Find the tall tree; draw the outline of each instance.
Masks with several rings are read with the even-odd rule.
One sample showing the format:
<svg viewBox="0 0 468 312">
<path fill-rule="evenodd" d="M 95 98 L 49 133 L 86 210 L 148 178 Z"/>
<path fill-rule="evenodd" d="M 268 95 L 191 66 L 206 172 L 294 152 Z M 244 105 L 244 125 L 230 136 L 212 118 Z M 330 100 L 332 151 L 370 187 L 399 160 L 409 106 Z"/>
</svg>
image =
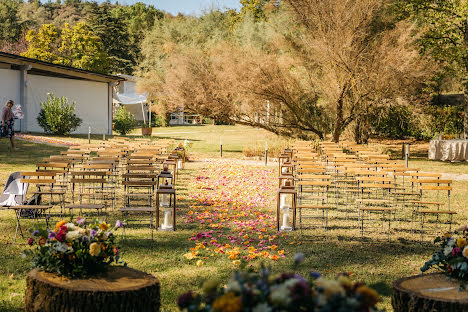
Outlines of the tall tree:
<svg viewBox="0 0 468 312">
<path fill-rule="evenodd" d="M 27 51 L 21 55 L 23 56 L 40 60 L 53 63 L 57 62 L 59 58 L 58 52 L 59 42 L 59 28 L 51 24 L 44 24 L 38 31 L 32 30 L 29 31 L 26 36 L 26 40 L 30 43 Z"/>
<path fill-rule="evenodd" d="M 293 13 L 300 21 L 305 30 L 301 33 L 299 41 L 294 42 L 298 56 L 302 59 L 322 98 L 329 103 L 334 115 L 333 141 L 338 142 L 343 131 L 354 122 L 362 129 L 368 128 L 367 117 L 372 106 L 382 105 L 401 97 L 405 98 L 418 92 L 431 75 L 432 69 L 427 60 L 419 56 L 415 44 L 415 39 L 411 36 L 412 26 L 403 22 L 398 25 L 384 23 L 387 1 L 375 0 L 287 0 Z"/>
<path fill-rule="evenodd" d="M 111 73 L 117 73 L 121 72 L 127 74 L 131 74 L 133 71 L 135 56 L 132 55 L 133 52 L 128 31 L 128 25 L 125 19 L 122 19 L 113 15 L 112 12 L 113 6 L 109 3 L 103 3 L 92 10 L 88 19 L 89 24 L 94 34 L 98 36 L 101 40 L 104 48 L 109 58 L 109 62 L 108 71 Z"/>
<path fill-rule="evenodd" d="M 84 22 L 81 22 L 72 27 L 66 23 L 61 33 L 61 43 L 59 48 L 60 56 L 57 62 L 64 65 L 85 69 L 98 72 L 105 72 L 108 65 L 107 64 L 108 60 L 103 48 L 100 38 L 94 34 Z"/>
<path fill-rule="evenodd" d="M 456 73 L 459 78 L 464 84 L 465 102 L 465 134 L 468 135 L 468 0 L 396 0 L 395 4 L 401 18 L 411 17 L 421 25 L 424 32 L 419 42 L 423 52 L 429 51 L 442 65 L 450 68 L 452 73 Z"/>
<path fill-rule="evenodd" d="M 11 0 L 0 0 L 0 42 L 5 41 L 12 42 L 18 40 L 22 32 L 21 25 L 17 17 L 19 5 L 17 1 Z"/>
<path fill-rule="evenodd" d="M 26 39 L 29 43 L 28 50 L 21 55 L 28 57 L 57 64 L 66 65 L 93 71 L 102 72 L 106 72 L 107 57 L 104 51 L 99 37 L 93 34 L 89 27 L 84 23 L 79 23 L 73 27 L 66 23 L 62 30 L 51 24 L 43 25 L 38 31 L 30 30 L 26 36 Z"/>
</svg>

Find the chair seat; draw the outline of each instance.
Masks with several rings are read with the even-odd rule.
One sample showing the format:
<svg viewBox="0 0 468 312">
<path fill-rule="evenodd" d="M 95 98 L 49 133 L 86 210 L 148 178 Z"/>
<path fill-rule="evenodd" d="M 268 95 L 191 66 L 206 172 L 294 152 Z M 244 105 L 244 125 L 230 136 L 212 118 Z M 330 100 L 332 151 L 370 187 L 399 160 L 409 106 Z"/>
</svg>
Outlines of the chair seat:
<svg viewBox="0 0 468 312">
<path fill-rule="evenodd" d="M 449 211 L 445 210 L 446 211 L 440 210 L 421 210 L 417 212 L 423 214 L 447 214 L 452 215 L 457 214 L 457 213 L 453 211 Z"/>
<path fill-rule="evenodd" d="M 321 210 L 319 209 L 328 210 L 335 209 L 335 207 L 328 206 L 324 206 L 316 205 L 318 206 L 312 205 L 302 205 L 297 207 L 299 209 L 317 209 Z"/>
<path fill-rule="evenodd" d="M 443 205 L 446 203 L 438 202 L 422 201 L 411 201 L 409 202 L 414 204 L 431 205 Z"/>
<path fill-rule="evenodd" d="M 124 212 L 156 212 L 156 209 L 153 207 L 123 207 L 119 209 L 119 211 Z"/>
<path fill-rule="evenodd" d="M 392 200 L 380 199 L 360 199 L 356 200 L 356 202 L 365 203 L 390 203 L 394 202 Z"/>
<path fill-rule="evenodd" d="M 53 207 L 50 205 L 16 205 L 18 206 L 13 206 L 7 207 L 10 209 L 17 210 L 21 209 L 38 210 L 43 210 L 50 209 Z"/>
<path fill-rule="evenodd" d="M 105 207 L 105 205 L 93 204 L 81 204 L 79 205 L 73 205 L 67 206 L 67 208 L 72 209 L 104 209 Z"/>
<path fill-rule="evenodd" d="M 153 194 L 147 194 L 139 193 L 141 194 L 137 193 L 125 193 L 124 196 L 133 197 L 152 197 L 155 195 Z"/>
<path fill-rule="evenodd" d="M 387 211 L 395 211 L 395 209 L 394 208 L 386 207 L 360 207 L 359 210 L 366 211 L 378 211 L 382 212 Z"/>
</svg>

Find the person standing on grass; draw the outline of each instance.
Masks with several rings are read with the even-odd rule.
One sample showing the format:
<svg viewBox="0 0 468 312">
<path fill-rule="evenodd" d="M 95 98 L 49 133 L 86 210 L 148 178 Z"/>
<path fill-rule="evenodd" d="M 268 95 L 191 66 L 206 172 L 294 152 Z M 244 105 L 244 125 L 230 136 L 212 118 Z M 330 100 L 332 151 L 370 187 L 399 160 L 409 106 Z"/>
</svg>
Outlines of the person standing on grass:
<svg viewBox="0 0 468 312">
<path fill-rule="evenodd" d="M 2 137 L 5 137 L 10 138 L 10 141 L 12 149 L 16 149 L 14 139 L 14 115 L 12 109 L 14 102 L 13 100 L 9 100 L 3 108 L 2 110 L 1 117 L 1 129 L 0 133 Z"/>
</svg>

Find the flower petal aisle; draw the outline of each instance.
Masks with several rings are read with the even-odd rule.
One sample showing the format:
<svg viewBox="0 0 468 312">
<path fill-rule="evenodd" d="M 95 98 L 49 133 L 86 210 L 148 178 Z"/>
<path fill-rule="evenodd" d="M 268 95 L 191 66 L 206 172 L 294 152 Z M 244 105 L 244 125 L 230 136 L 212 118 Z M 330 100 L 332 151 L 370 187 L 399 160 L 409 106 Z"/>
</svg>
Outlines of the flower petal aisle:
<svg viewBox="0 0 468 312">
<path fill-rule="evenodd" d="M 21 133 L 16 133 L 18 134 L 15 134 L 19 139 L 32 142 L 47 144 L 57 146 L 75 146 L 80 144 L 78 144 L 70 141 L 59 139 L 43 136 L 25 134 Z"/>
<path fill-rule="evenodd" d="M 198 230 L 189 238 L 194 244 L 190 251 L 183 256 L 199 266 L 210 257 L 227 257 L 235 264 L 239 264 L 241 260 L 250 261 L 258 258 L 276 260 L 285 257 L 287 253 L 284 246 L 297 243 L 286 233 L 277 233 L 275 227 L 275 213 L 273 208 L 276 200 L 276 174 L 273 169 L 260 166 L 247 165 L 238 160 L 209 160 L 206 165 L 191 182 L 191 189 L 196 190 L 189 196 L 197 202 L 188 210 L 188 215 L 184 217 L 186 224 L 198 225 Z"/>
</svg>

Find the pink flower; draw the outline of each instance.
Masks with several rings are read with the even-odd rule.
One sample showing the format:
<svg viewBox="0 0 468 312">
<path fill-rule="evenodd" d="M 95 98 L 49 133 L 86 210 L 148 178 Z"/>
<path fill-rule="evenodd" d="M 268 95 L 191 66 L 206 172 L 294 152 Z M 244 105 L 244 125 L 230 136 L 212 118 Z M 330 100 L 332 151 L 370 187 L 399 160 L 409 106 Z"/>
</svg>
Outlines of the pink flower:
<svg viewBox="0 0 468 312">
<path fill-rule="evenodd" d="M 456 255 L 460 254 L 462 250 L 461 249 L 460 247 L 455 247 L 454 249 L 453 247 L 452 254 L 452 255 Z"/>
</svg>

